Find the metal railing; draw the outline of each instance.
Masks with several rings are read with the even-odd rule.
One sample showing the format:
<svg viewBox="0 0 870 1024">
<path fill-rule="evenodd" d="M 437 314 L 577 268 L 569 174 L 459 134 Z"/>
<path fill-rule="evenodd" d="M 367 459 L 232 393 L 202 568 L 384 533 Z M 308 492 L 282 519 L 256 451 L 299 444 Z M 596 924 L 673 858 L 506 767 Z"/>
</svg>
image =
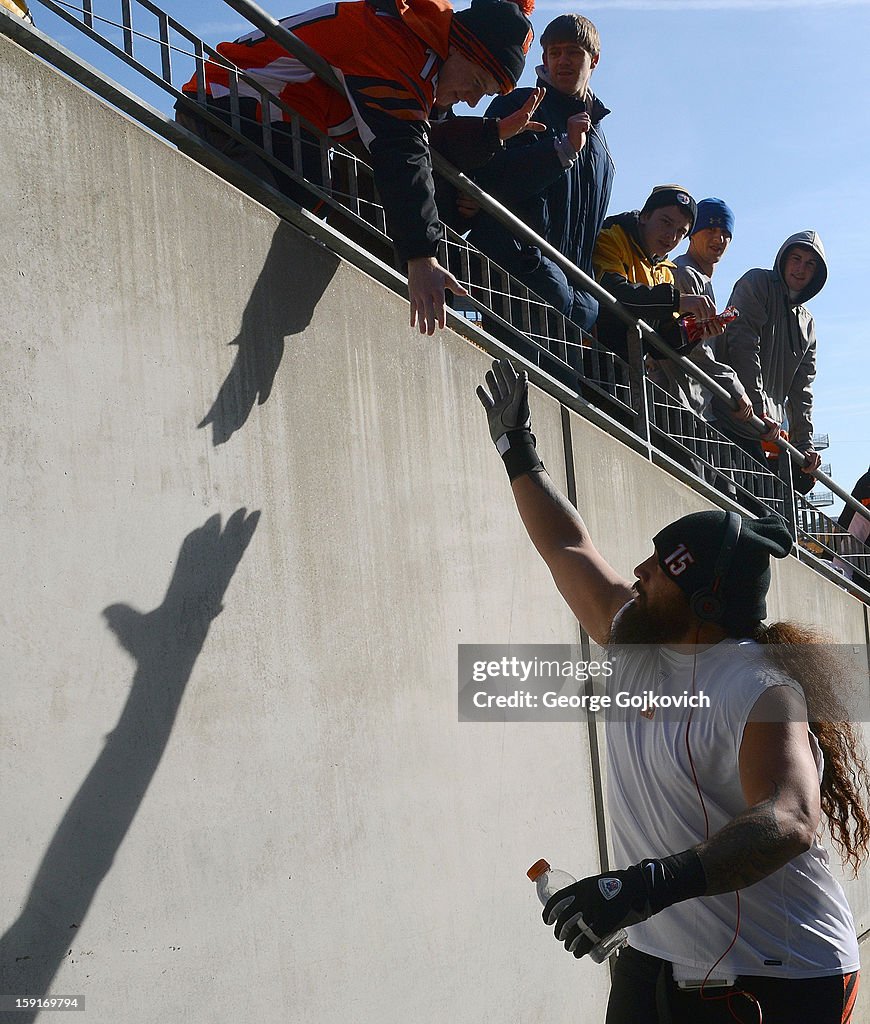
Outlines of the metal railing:
<svg viewBox="0 0 870 1024">
<path fill-rule="evenodd" d="M 797 541 L 800 548 L 832 566 L 836 570 L 866 590 L 870 590 L 870 549 L 828 517 L 821 513 L 815 505 L 799 495 L 795 495 L 797 518 Z"/>
<path fill-rule="evenodd" d="M 698 478 L 706 481 L 753 513 L 759 515 L 774 513 L 789 521 L 790 486 L 786 482 L 729 440 L 707 421 L 688 410 L 664 390 L 648 380 L 647 389 L 650 400 L 650 433 L 658 449 L 686 467 Z"/>
<path fill-rule="evenodd" d="M 621 425 L 641 437 L 653 458 L 712 496 L 710 488 L 756 514 L 775 512 L 790 524 L 801 555 L 819 569 L 838 560 L 852 569 L 859 588 L 870 589 L 866 574 L 869 550 L 805 499 L 793 493 L 789 483 L 752 458 L 644 375 L 642 340 L 653 345 L 730 406 L 730 395 L 688 360 L 671 349 L 648 325 L 636 319 L 599 285 L 433 152 L 435 169 L 459 190 L 476 198 L 483 209 L 552 259 L 575 285 L 592 294 L 626 324 L 629 334 L 629 361 L 622 360 L 552 308 L 448 227 L 439 258 L 466 287 L 470 295 L 456 303 L 458 312 L 605 415 L 594 418 L 601 425 Z M 117 18 L 94 14 L 92 0 L 81 0 L 79 8 L 63 0 L 38 0 L 45 7 L 174 97 L 181 125 L 196 123 L 196 134 L 207 142 L 220 136 L 224 154 L 243 163 L 297 204 L 313 209 L 341 233 L 388 264 L 392 250 L 370 166 L 355 153 L 329 140 L 280 100 L 150 0 L 116 0 Z M 249 0 L 223 0 L 339 90 L 340 84 L 324 61 Z M 222 110 L 206 103 L 204 68 L 209 60 L 227 69 L 229 93 Z M 815 476 L 862 516 L 870 513 L 822 472 Z M 279 127 L 266 115 L 259 121 L 245 116 L 245 101 L 252 97 L 267 111 L 275 107 Z M 0 27 L 26 45 L 28 28 L 19 31 L 11 15 L 2 15 Z M 191 76 L 191 58 L 199 85 L 196 101 L 180 90 Z M 802 455 L 784 442 L 781 447 L 802 463 Z M 816 435 L 817 447 L 827 446 L 827 435 Z M 177 58 L 188 64 L 182 75 Z M 94 88 L 93 73 L 84 84 Z"/>
</svg>

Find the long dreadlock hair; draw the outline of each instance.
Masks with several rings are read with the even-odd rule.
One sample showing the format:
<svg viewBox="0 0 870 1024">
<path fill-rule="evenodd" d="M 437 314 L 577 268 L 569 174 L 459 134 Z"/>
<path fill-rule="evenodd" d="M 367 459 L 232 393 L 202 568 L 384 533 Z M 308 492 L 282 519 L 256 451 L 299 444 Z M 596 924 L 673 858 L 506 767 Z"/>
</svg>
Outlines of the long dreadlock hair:
<svg viewBox="0 0 870 1024">
<path fill-rule="evenodd" d="M 759 622 L 750 634 L 752 639 L 769 647 L 770 656 L 775 665 L 801 685 L 807 701 L 809 725 L 825 757 L 821 784 L 821 808 L 828 822 L 831 837 L 841 856 L 844 866 L 849 863 L 855 876 L 870 844 L 870 819 L 865 808 L 870 788 L 870 779 L 865 761 L 866 753 L 843 703 L 834 691 L 834 681 L 846 683 L 844 666 L 831 649 L 831 641 L 819 632 L 794 622 L 779 622 L 766 625 Z"/>
</svg>

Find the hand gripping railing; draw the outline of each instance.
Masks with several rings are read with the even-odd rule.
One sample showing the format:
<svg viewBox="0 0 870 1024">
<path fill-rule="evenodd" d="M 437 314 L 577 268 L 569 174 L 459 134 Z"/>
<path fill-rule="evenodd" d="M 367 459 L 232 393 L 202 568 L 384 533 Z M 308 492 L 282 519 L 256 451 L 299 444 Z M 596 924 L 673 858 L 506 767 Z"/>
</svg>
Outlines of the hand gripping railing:
<svg viewBox="0 0 870 1024">
<path fill-rule="evenodd" d="M 482 209 L 510 229 L 519 238 L 535 246 L 564 271 L 568 279 L 596 298 L 600 305 L 605 306 L 630 329 L 637 330 L 640 335 L 731 408 L 736 408 L 736 401 L 725 389 L 684 356 L 670 346 L 647 324 L 630 313 L 604 288 L 533 231 L 523 222 L 433 150 L 432 159 L 434 169 L 457 189 L 475 199 Z M 251 0 L 224 0 L 227 4 L 304 63 L 326 83 L 344 96 L 346 90 L 327 61 Z M 812 474 L 857 513 L 870 520 L 870 509 L 862 505 L 827 475 L 817 470 Z M 786 440 L 781 439 L 776 443 L 802 467 L 807 461 L 804 455 Z M 769 429 L 757 415 L 748 421 L 762 435 Z"/>
</svg>

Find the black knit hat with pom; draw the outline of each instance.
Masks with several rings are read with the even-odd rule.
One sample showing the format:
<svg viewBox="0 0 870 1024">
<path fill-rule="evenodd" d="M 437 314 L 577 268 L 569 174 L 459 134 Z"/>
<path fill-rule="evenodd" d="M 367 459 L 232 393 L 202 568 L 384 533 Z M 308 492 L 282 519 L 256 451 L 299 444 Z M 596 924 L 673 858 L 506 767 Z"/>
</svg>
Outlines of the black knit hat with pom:
<svg viewBox="0 0 870 1024">
<path fill-rule="evenodd" d="M 757 520 L 742 518 L 737 542 L 719 586 L 717 595 L 725 607 L 719 622 L 730 633 L 751 631 L 751 627 L 767 618 L 766 597 L 771 582 L 770 557 L 783 558 L 790 553 L 793 541 L 783 520 L 773 514 Z M 725 536 L 728 513 L 720 510 L 691 513 L 665 527 L 653 539 L 658 562 L 664 572 L 689 597 L 713 583 Z"/>
<path fill-rule="evenodd" d="M 510 0 L 473 0 L 470 8 L 455 12 L 451 25 L 450 42 L 465 57 L 483 68 L 494 77 L 502 94 L 508 93 L 515 87 L 524 68 L 525 59 L 534 36 L 533 29 L 528 17 L 534 6 L 534 0 L 523 0 L 522 4 Z"/>
</svg>

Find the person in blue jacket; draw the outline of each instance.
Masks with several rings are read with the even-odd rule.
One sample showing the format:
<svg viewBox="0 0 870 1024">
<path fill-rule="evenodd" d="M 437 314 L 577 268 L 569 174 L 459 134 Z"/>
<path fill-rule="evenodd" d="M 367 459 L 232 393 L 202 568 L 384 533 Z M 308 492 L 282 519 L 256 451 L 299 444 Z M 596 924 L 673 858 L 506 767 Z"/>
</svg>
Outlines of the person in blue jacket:
<svg viewBox="0 0 870 1024">
<path fill-rule="evenodd" d="M 542 34 L 543 65 L 538 68 L 538 86 L 546 91 L 534 117 L 546 126 L 546 131 L 513 138 L 475 177 L 479 184 L 582 270 L 594 277 L 592 253 L 608 207 L 615 168 L 600 124 L 609 111 L 589 89 L 590 77 L 600 57 L 600 37 L 594 24 L 580 15 L 564 14 L 552 21 Z M 469 241 L 584 330 L 589 330 L 597 319 L 598 302 L 590 295 L 570 285 L 564 273 L 536 247 L 520 243 L 499 223 L 460 201 L 460 212 L 473 214 Z M 486 116 L 504 117 L 527 101 L 531 90 L 519 89 L 490 103 Z"/>
</svg>

